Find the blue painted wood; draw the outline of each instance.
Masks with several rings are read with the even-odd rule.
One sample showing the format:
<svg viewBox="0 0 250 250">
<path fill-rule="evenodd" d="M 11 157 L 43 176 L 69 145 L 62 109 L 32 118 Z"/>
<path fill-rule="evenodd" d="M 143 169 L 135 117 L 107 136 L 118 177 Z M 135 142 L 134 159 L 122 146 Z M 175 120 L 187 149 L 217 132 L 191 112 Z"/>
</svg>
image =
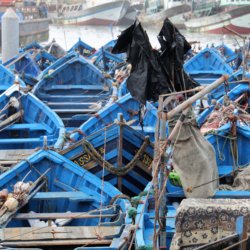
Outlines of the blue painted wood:
<svg viewBox="0 0 250 250">
<path fill-rule="evenodd" d="M 60 153 L 80 166 L 87 169 L 102 179 L 103 171 L 103 166 L 93 159 L 90 154 L 86 152 L 83 146 L 84 141 L 86 140 L 92 144 L 93 146 L 105 160 L 112 164 L 114 167 L 118 167 L 118 154 L 119 136 L 120 126 L 122 126 L 122 143 L 123 147 L 121 152 L 122 156 L 122 166 L 125 167 L 134 157 L 145 141 L 145 137 L 139 132 L 124 124 L 121 125 L 113 124 L 92 134 L 62 151 Z M 122 177 L 122 192 L 131 196 L 139 194 L 145 187 L 151 179 L 151 172 L 150 167 L 153 157 L 153 145 L 149 144 L 141 156 L 140 156 L 133 169 L 123 176 Z M 103 178 L 117 187 L 118 181 L 118 177 L 107 169 L 105 169 Z"/>
<path fill-rule="evenodd" d="M 189 60 L 184 64 L 184 70 L 193 78 L 201 84 L 208 84 L 217 79 L 222 75 L 225 74 L 230 75 L 233 73 L 233 69 L 228 65 L 215 49 L 211 48 L 205 48 L 205 49 L 201 51 L 196 55 Z"/>
<path fill-rule="evenodd" d="M 97 57 L 101 54 L 102 54 L 103 51 L 112 52 L 113 47 L 116 45 L 117 40 L 115 39 L 116 40 L 111 40 L 104 45 L 92 55 L 91 54 L 90 58 Z M 119 57 L 123 60 L 126 58 L 126 53 L 121 53 L 123 54 L 114 54 Z"/>
<path fill-rule="evenodd" d="M 232 89 L 228 94 L 228 98 L 233 101 L 237 99 L 239 97 L 244 93 L 246 93 L 250 94 L 250 88 L 248 83 L 247 81 L 244 83 L 239 84 Z M 202 125 L 208 117 L 212 111 L 213 111 L 215 106 L 213 105 L 212 104 L 209 108 L 209 109 L 204 110 L 196 119 L 199 126 L 203 126 Z M 218 103 L 222 104 L 224 101 L 224 96 L 217 100 Z M 250 101 L 249 99 L 249 103 L 250 105 Z"/>
<path fill-rule="evenodd" d="M 70 52 L 77 52 L 81 55 L 85 57 L 89 57 L 96 52 L 95 48 L 92 47 L 86 43 L 81 40 L 81 38 L 79 38 L 79 40 L 67 51 Z"/>
<path fill-rule="evenodd" d="M 8 123 L 1 128 L 0 135 L 0 150 L 13 149 L 33 149 L 37 147 L 42 147 L 44 143 L 44 136 L 46 136 L 48 141 L 48 145 L 57 148 L 62 147 L 64 140 L 65 129 L 63 124 L 59 117 L 48 107 L 34 96 L 34 95 L 30 93 L 26 94 L 19 90 L 19 85 L 14 85 L 0 95 L 1 122 L 22 109 L 24 113 L 18 120 Z M 15 106 L 11 105 L 12 102 L 16 103 Z"/>
<path fill-rule="evenodd" d="M 206 85 L 213 82 L 223 75 L 227 75 L 231 76 L 233 73 L 233 68 L 225 62 L 225 58 L 214 48 L 206 48 L 201 51 L 196 55 L 187 61 L 184 65 L 184 69 L 190 76 L 192 78 L 202 85 Z M 217 99 L 221 97 L 221 96 L 225 94 L 225 90 L 223 85 L 210 92 L 208 96 L 210 101 L 212 99 Z M 237 80 L 232 76 L 229 80 L 231 82 Z M 232 88 L 236 85 L 229 85 L 229 88 Z"/>
<path fill-rule="evenodd" d="M 41 71 L 35 60 L 32 57 L 31 53 L 26 51 L 17 55 L 6 62 L 5 61 L 4 65 L 10 67 L 11 70 L 17 72 L 21 78 L 26 84 L 33 85 L 37 82 L 37 77 L 40 73 Z"/>
<path fill-rule="evenodd" d="M 58 65 L 52 73 L 52 68 L 48 67 L 50 74 L 39 81 L 33 90 L 33 93 L 55 111 L 62 119 L 66 127 L 77 127 L 79 126 L 94 114 L 103 106 L 106 104 L 112 92 L 111 81 L 105 78 L 99 70 L 92 64 L 78 54 L 72 54 L 72 58 L 69 54 L 63 61 L 61 58 L 61 63 L 55 62 Z M 79 116 L 75 119 L 76 115 L 86 115 L 84 116 Z"/>
<path fill-rule="evenodd" d="M 214 198 L 221 198 L 226 199 L 224 198 L 233 199 L 249 199 L 250 197 L 250 191 L 242 191 L 236 190 L 238 191 L 224 190 L 220 190 L 215 193 Z"/>
<path fill-rule="evenodd" d="M 79 167 L 69 160 L 55 152 L 51 151 L 40 150 L 31 156 L 25 161 L 22 162 L 9 171 L 0 176 L 0 190 L 6 188 L 12 193 L 14 184 L 20 181 L 28 182 L 30 181 L 35 182 L 39 177 L 45 173 L 44 178 L 46 185 L 31 199 L 25 207 L 26 212 L 32 211 L 38 213 L 65 213 L 68 211 L 95 214 L 99 214 L 101 207 L 103 215 L 108 214 L 120 214 L 120 218 L 116 221 L 109 218 L 75 218 L 67 222 L 67 226 L 77 227 L 82 226 L 107 226 L 120 226 L 122 232 L 124 224 L 131 224 L 131 220 L 127 215 L 127 210 L 130 205 L 129 201 L 125 199 L 116 199 L 115 206 L 107 207 L 112 199 L 116 196 L 121 194 L 117 189 L 107 182 L 102 183 L 101 180 L 89 172 Z M 13 217 L 6 227 L 16 229 L 14 228 L 30 227 L 28 220 L 17 220 Z M 111 238 L 112 242 L 122 240 L 118 234 Z M 102 250 L 102 247 L 109 249 L 109 246 L 100 246 L 97 247 Z M 35 229 L 31 227 L 30 230 Z M 35 230 L 39 230 L 37 227 Z"/>
<path fill-rule="evenodd" d="M 22 48 L 22 51 L 27 51 L 33 49 L 38 49 L 42 50 L 43 48 L 44 47 L 40 45 L 37 41 L 33 41 L 32 43 L 28 44 Z"/>
<path fill-rule="evenodd" d="M 64 64 L 66 62 L 70 60 L 75 57 L 77 57 L 78 53 L 74 52 L 69 52 L 71 53 L 68 53 L 64 56 L 58 59 L 51 65 L 41 72 L 37 78 L 39 80 L 44 79 L 42 78 L 46 77 L 44 78 L 49 77 L 49 72 L 52 72 L 60 66 Z"/>
<path fill-rule="evenodd" d="M 82 201 L 88 202 L 95 201 L 95 199 L 93 196 L 89 195 L 86 194 L 80 191 L 75 191 L 77 192 L 39 192 L 35 194 L 32 198 L 32 200 L 53 200 L 64 199 L 68 199 L 78 201 L 84 202 Z"/>
<path fill-rule="evenodd" d="M 139 102 L 132 98 L 129 93 L 111 105 L 107 107 L 105 107 L 97 113 L 94 117 L 90 118 L 87 122 L 83 123 L 79 128 L 82 132 L 80 135 L 78 132 L 71 134 L 71 139 L 75 141 L 79 140 L 88 135 L 99 130 L 104 127 L 113 123 L 117 117 L 118 113 L 122 113 L 125 120 L 131 123 L 130 126 L 135 126 L 134 128 L 145 135 L 149 135 L 152 142 L 154 141 L 154 130 L 156 125 L 157 119 L 157 110 L 152 104 L 148 103 L 146 105 L 146 109 L 145 114 L 143 118 L 143 127 L 146 129 L 142 131 L 141 124 L 140 126 L 138 111 L 139 113 L 140 106 Z"/>
<path fill-rule="evenodd" d="M 47 68 L 51 65 L 57 60 L 56 57 L 55 57 L 51 54 L 44 50 L 41 50 L 33 52 L 34 56 L 34 59 L 36 63 L 39 67 L 41 71 L 45 70 Z"/>
<path fill-rule="evenodd" d="M 9 70 L 4 66 L 1 63 L 0 65 L 0 78 L 1 82 L 0 87 L 0 94 L 4 92 L 6 90 L 11 86 L 14 84 L 15 80 L 15 75 Z M 19 78 L 18 77 L 18 81 L 21 87 L 24 88 L 26 87 L 26 84 Z"/>
<path fill-rule="evenodd" d="M 237 54 L 230 48 L 225 44 L 223 43 L 217 46 L 216 47 L 216 48 L 219 52 L 222 57 L 224 57 L 225 61 L 233 67 L 234 66 L 234 62 L 237 57 Z"/>
<path fill-rule="evenodd" d="M 94 65 L 102 71 L 104 71 L 111 75 L 112 76 L 114 76 L 115 72 L 116 69 L 122 65 L 123 61 L 125 65 L 125 61 L 120 57 L 116 55 L 109 52 L 110 51 L 103 50 L 99 55 L 95 57 L 94 64 Z"/>
<path fill-rule="evenodd" d="M 135 243 L 136 247 L 137 248 L 152 248 L 153 246 L 154 232 L 154 226 L 155 210 L 154 198 L 151 190 L 151 192 L 147 201 L 145 196 L 141 196 L 139 204 L 137 208 L 137 213 L 135 221 L 140 225 L 136 231 Z M 170 250 L 170 246 L 172 238 L 175 232 L 175 222 L 176 210 L 174 206 L 168 205 L 167 208 L 168 212 L 167 213 L 167 217 L 166 221 L 167 223 L 166 230 L 167 244 L 166 249 Z M 145 189 L 147 193 L 151 184 L 150 182 Z M 158 222 L 157 224 L 157 230 L 159 227 Z"/>
</svg>

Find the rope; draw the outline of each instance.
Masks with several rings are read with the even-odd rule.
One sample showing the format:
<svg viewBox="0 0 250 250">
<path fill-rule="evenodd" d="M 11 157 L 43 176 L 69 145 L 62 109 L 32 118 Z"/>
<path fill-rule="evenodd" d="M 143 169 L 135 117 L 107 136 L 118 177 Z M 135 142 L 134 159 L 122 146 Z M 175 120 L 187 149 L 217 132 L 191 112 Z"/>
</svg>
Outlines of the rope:
<svg viewBox="0 0 250 250">
<path fill-rule="evenodd" d="M 104 144 L 103 159 L 104 159 L 102 167 L 102 181 L 101 188 L 100 203 L 100 209 L 102 209 L 102 205 L 103 199 L 102 201 L 103 196 L 104 184 L 104 177 L 105 169 L 104 164 L 106 153 L 106 126 L 104 129 Z M 100 226 L 102 217 L 101 210 L 100 212 L 99 224 Z"/>
<path fill-rule="evenodd" d="M 114 166 L 103 158 L 97 151 L 89 141 L 85 140 L 83 141 L 82 145 L 85 151 L 86 152 L 91 155 L 94 160 L 100 165 L 104 165 L 102 166 L 111 173 L 116 175 L 119 176 L 123 176 L 127 174 L 128 172 L 134 168 L 136 164 L 139 160 L 141 156 L 144 152 L 147 147 L 150 143 L 150 140 L 148 136 L 146 136 L 144 141 L 141 147 L 130 162 L 125 166 L 123 167 L 116 167 Z"/>
<path fill-rule="evenodd" d="M 119 194 L 115 196 L 110 200 L 110 205 L 112 205 L 119 199 L 126 199 L 130 201 L 130 197 L 124 194 Z"/>
</svg>

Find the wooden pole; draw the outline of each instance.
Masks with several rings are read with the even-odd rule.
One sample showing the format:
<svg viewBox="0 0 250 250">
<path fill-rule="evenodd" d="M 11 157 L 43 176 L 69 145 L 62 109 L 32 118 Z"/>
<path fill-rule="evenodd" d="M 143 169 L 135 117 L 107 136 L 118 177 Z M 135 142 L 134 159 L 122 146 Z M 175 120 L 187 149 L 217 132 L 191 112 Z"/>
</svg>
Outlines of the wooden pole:
<svg viewBox="0 0 250 250">
<path fill-rule="evenodd" d="M 167 178 L 166 167 L 165 169 L 166 156 L 165 152 L 161 155 L 160 168 L 160 182 L 159 187 L 162 193 L 162 199 L 160 200 L 159 215 L 159 221 L 161 226 L 159 238 L 159 245 L 160 249 L 166 249 L 167 247 L 167 242 L 166 237 L 167 239 L 166 230 L 166 217 L 167 213 L 166 200 L 166 194 L 165 179 Z M 166 140 L 166 120 L 161 118 L 160 123 L 160 135 L 159 142 L 161 146 Z M 162 99 L 160 103 L 163 104 L 163 99 L 161 96 L 160 99 Z"/>
<path fill-rule="evenodd" d="M 159 248 L 157 234 L 157 229 L 156 227 L 159 216 L 159 213 L 157 204 L 159 188 L 158 183 L 158 167 L 160 152 L 159 138 L 160 120 L 161 119 L 158 115 L 155 132 L 154 155 L 154 158 L 152 166 L 152 176 L 154 177 L 153 180 L 153 186 L 155 202 L 155 211 L 154 230 L 153 249 L 155 250 Z M 162 111 L 163 103 L 163 97 L 160 97 L 159 99 L 158 108 L 158 113 L 161 109 Z"/>
<path fill-rule="evenodd" d="M 118 147 L 117 164 L 118 168 L 121 168 L 123 164 L 122 163 L 123 153 L 122 155 L 123 145 L 123 127 L 122 122 L 123 124 L 123 116 L 120 112 L 118 115 L 119 125 L 119 130 Z M 122 193 L 122 178 L 121 176 L 117 176 L 118 180 L 117 186 L 120 192 L 121 191 Z"/>
<path fill-rule="evenodd" d="M 23 116 L 24 112 L 25 111 L 21 110 L 16 113 L 12 115 L 5 120 L 0 123 L 0 128 L 1 128 L 13 122 L 19 118 Z"/>
<path fill-rule="evenodd" d="M 197 100 L 201 98 L 219 86 L 229 78 L 229 76 L 228 75 L 224 75 L 222 76 L 214 82 L 209 85 L 201 90 L 201 91 L 191 97 L 190 98 L 179 105 L 166 114 L 166 118 L 167 120 L 171 119 L 174 115 L 182 111 L 188 107 Z"/>
</svg>

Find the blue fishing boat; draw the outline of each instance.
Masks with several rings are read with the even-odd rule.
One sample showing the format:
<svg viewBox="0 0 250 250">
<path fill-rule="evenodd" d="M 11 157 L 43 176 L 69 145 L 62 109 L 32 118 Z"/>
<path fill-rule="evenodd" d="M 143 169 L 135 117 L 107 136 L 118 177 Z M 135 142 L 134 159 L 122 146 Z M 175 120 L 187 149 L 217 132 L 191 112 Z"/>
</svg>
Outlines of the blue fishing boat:
<svg viewBox="0 0 250 250">
<path fill-rule="evenodd" d="M 58 59 L 66 55 L 67 53 L 55 40 L 54 38 L 51 42 L 44 46 L 44 49 L 49 53 L 56 57 Z"/>
<path fill-rule="evenodd" d="M 112 92 L 112 81 L 106 78 L 102 74 L 94 65 L 90 63 L 84 58 L 78 54 L 71 59 L 62 64 L 46 77 L 39 81 L 32 91 L 40 99 L 59 115 L 63 121 L 66 127 L 75 128 L 79 126 L 100 110 L 107 102 Z"/>
<path fill-rule="evenodd" d="M 18 82 L 22 88 L 25 88 L 26 86 L 24 82 L 17 76 L 16 76 L 4 66 L 1 63 L 0 65 L 0 77 L 1 81 L 0 90 L 0 94 L 2 93 L 15 83 L 15 81 L 19 81 Z M 16 78 L 18 79 L 15 79 Z"/>
<path fill-rule="evenodd" d="M 237 58 L 237 53 L 227 46 L 227 45 L 223 43 L 217 46 L 216 47 L 216 48 L 219 52 L 225 59 L 226 63 L 228 63 L 233 69 L 235 65 L 235 61 Z"/>
<path fill-rule="evenodd" d="M 33 86 L 37 81 L 37 77 L 40 73 L 41 71 L 35 60 L 32 57 L 32 56 L 29 51 L 25 51 L 27 52 L 23 52 L 17 55 L 11 59 L 4 63 L 4 66 L 11 69 L 13 71 L 17 72 L 21 79 L 28 85 L 29 85 Z"/>
<path fill-rule="evenodd" d="M 77 52 L 81 55 L 85 57 L 89 57 L 95 53 L 96 52 L 95 48 L 92 47 L 86 43 L 81 40 L 81 38 L 79 38 L 79 40 L 67 51 L 69 52 L 73 52 L 71 51 Z"/>
<path fill-rule="evenodd" d="M 225 62 L 224 58 L 213 48 L 205 48 L 205 49 L 201 51 L 189 60 L 184 64 L 184 70 L 195 80 L 199 83 L 202 84 L 209 84 L 213 82 L 225 74 L 230 75 L 233 73 L 233 69 L 226 63 Z"/>
<path fill-rule="evenodd" d="M 22 48 L 22 51 L 37 50 L 43 50 L 43 46 L 40 45 L 37 41 L 33 41 L 33 42 L 28 44 Z"/>
<path fill-rule="evenodd" d="M 199 126 L 200 127 L 201 127 L 211 113 L 215 108 L 216 107 L 221 106 L 224 102 L 225 101 L 230 100 L 234 102 L 237 101 L 238 98 L 240 98 L 239 101 L 243 101 L 241 100 L 245 95 L 245 99 L 244 97 L 243 100 L 246 99 L 248 103 L 249 102 L 249 98 L 248 97 L 250 93 L 250 90 L 249 85 L 247 79 L 246 82 L 242 82 L 235 87 L 224 96 L 222 96 L 215 104 L 208 106 L 210 107 L 206 109 L 199 115 L 198 115 L 197 119 L 196 119 Z"/>
<path fill-rule="evenodd" d="M 137 208 L 137 212 L 135 218 L 136 229 L 135 238 L 135 245 L 136 249 L 153 249 L 154 236 L 155 212 L 155 201 L 152 187 L 152 183 L 150 182 L 145 189 L 144 194 L 140 197 Z M 169 250 L 170 248 L 171 242 L 175 232 L 175 224 L 176 208 L 172 205 L 167 205 L 166 230 L 166 244 L 167 244 L 165 249 Z M 159 230 L 159 225 L 157 221 L 156 230 Z"/>
<path fill-rule="evenodd" d="M 52 64 L 41 72 L 37 78 L 39 79 L 37 80 L 40 80 L 45 77 L 49 77 L 50 72 L 56 71 L 54 70 L 57 69 L 57 68 L 65 63 L 75 57 L 77 57 L 78 53 L 76 52 L 70 52 L 68 53 L 64 56 L 58 59 Z"/>
<path fill-rule="evenodd" d="M 144 190 L 145 187 L 152 178 L 151 171 L 151 165 L 153 157 L 153 146 L 148 137 L 144 137 L 141 133 L 133 129 L 124 122 L 122 118 L 119 118 L 115 123 L 100 130 L 83 139 L 64 150 L 59 153 L 68 158 L 76 164 L 88 170 L 101 179 L 104 174 L 104 179 L 116 187 L 123 193 L 130 196 L 137 195 Z"/>
<path fill-rule="evenodd" d="M 0 152 L 1 164 L 5 166 L 4 161 L 8 165 L 9 161 L 15 161 L 15 159 L 20 159 L 25 158 L 32 152 L 39 147 L 47 146 L 51 146 L 55 148 L 60 148 L 63 146 L 65 129 L 63 124 L 59 117 L 43 103 L 30 93 L 25 93 L 19 90 L 19 85 L 14 85 L 0 95 L 1 122 L 0 123 Z M 21 154 L 24 150 L 24 155 Z"/>
<path fill-rule="evenodd" d="M 112 124 L 117 117 L 118 113 L 122 114 L 125 121 L 134 129 L 146 135 L 150 136 L 150 139 L 153 143 L 154 139 L 154 135 L 157 118 L 157 110 L 152 104 L 148 103 L 146 104 L 146 108 L 142 110 L 140 103 L 133 98 L 130 94 L 127 94 L 109 106 L 105 107 L 101 110 L 93 117 L 92 117 L 86 122 L 81 125 L 78 132 L 72 133 L 70 137 L 73 141 L 77 141 L 92 133 L 97 131 L 106 126 Z"/>
<path fill-rule="evenodd" d="M 33 56 L 35 62 L 36 62 L 40 69 L 42 71 L 49 67 L 50 65 L 54 64 L 54 62 L 58 59 L 51 54 L 44 50 L 36 50 L 32 52 L 32 56 Z"/>
<path fill-rule="evenodd" d="M 220 181 L 221 186 L 210 199 L 189 199 L 181 203 L 179 208 L 179 203 L 185 199 L 185 195 L 180 183 L 176 182 L 177 178 L 169 175 L 166 188 L 166 228 L 163 227 L 160 231 L 165 230 L 163 234 L 166 238 L 166 249 L 170 249 L 172 239 L 177 230 L 174 240 L 174 244 L 177 244 L 179 239 L 190 237 L 189 245 L 199 244 L 198 246 L 216 241 L 215 235 L 219 241 L 223 234 L 217 235 L 218 231 L 214 231 L 214 234 L 205 239 L 201 242 L 199 237 L 197 241 L 191 241 L 198 233 L 192 235 L 185 232 L 195 231 L 198 227 L 191 228 L 191 224 L 187 223 L 189 216 L 193 218 L 191 221 L 195 220 L 196 227 L 199 220 L 203 223 L 198 232 L 205 234 L 206 230 L 214 227 L 221 228 L 222 224 L 231 222 L 235 225 L 243 227 L 243 223 L 238 221 L 239 217 L 245 216 L 244 210 L 249 204 L 248 200 L 243 201 L 250 198 L 249 186 L 244 186 L 248 183 L 249 173 L 250 151 L 249 146 L 250 138 L 250 127 L 238 123 L 236 126 L 236 135 L 232 134 L 232 128 L 231 124 L 227 124 L 215 132 L 207 136 L 208 141 L 212 144 L 216 152 L 216 157 Z M 153 188 L 150 182 L 139 200 L 137 208 L 137 213 L 135 219 L 136 226 L 135 243 L 137 248 L 152 248 L 155 241 L 154 234 L 154 226 L 156 222 L 156 233 L 159 229 L 159 221 L 161 218 L 156 219 L 155 210 L 155 202 Z M 207 213 L 207 215 L 214 217 L 213 226 L 206 227 L 208 222 L 204 217 L 200 217 L 208 207 L 215 213 Z M 229 215 L 230 211 L 234 211 L 235 220 L 230 220 L 230 216 L 224 217 L 225 213 Z M 227 235 L 232 234 L 235 238 L 235 233 L 239 234 L 239 232 L 234 232 L 233 227 L 229 227 Z M 231 244 L 226 240 L 219 243 Z M 185 243 L 180 243 L 180 245 L 187 244 L 187 240 Z M 217 249 L 223 249 L 217 246 Z M 191 205 L 192 209 L 188 210 Z M 185 209 L 185 215 L 183 212 Z"/>
<path fill-rule="evenodd" d="M 85 246 L 88 250 L 92 247 L 96 247 L 96 249 L 126 249 L 129 243 L 131 224 L 131 220 L 128 218 L 127 213 L 130 203 L 117 189 L 110 184 L 103 181 L 89 172 L 80 168 L 72 162 L 55 152 L 44 150 L 40 150 L 19 164 L 9 171 L 0 176 L 0 181 L 1 197 L 2 201 L 0 211 L 1 215 L 0 222 L 1 247 L 11 247 L 20 249 L 24 247 L 33 247 L 54 249 L 59 246 L 62 249 L 74 249 Z"/>
<path fill-rule="evenodd" d="M 114 76 L 115 72 L 116 69 L 120 68 L 125 65 L 126 65 L 126 62 L 120 57 L 108 51 L 104 50 L 103 49 L 102 53 L 98 54 L 98 56 L 96 56 L 94 61 L 94 65 L 101 70 L 101 71 L 106 72 L 112 76 Z"/>
<path fill-rule="evenodd" d="M 116 44 L 117 42 L 117 40 L 110 40 L 109 42 L 104 45 L 91 56 L 90 58 L 97 57 L 99 57 L 103 52 L 104 51 L 110 52 L 111 54 L 112 50 Z M 121 53 L 123 54 L 114 54 L 117 56 L 121 59 L 124 60 L 126 59 L 126 53 Z"/>
</svg>

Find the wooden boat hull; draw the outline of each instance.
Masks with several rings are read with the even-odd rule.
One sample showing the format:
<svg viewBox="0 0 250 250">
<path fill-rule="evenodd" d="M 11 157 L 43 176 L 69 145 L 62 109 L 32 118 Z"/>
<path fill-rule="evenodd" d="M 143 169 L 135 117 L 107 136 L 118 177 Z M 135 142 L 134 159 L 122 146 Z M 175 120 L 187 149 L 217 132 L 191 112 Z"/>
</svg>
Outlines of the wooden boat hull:
<svg viewBox="0 0 250 250">
<path fill-rule="evenodd" d="M 0 65 L 0 79 L 4 79 L 5 80 L 1 82 L 0 89 L 0 94 L 1 94 L 14 84 L 15 80 L 15 75 L 9 70 L 4 66 L 1 63 Z M 26 85 L 19 77 L 18 79 L 19 83 L 22 88 L 25 88 L 26 86 Z"/>
<path fill-rule="evenodd" d="M 112 89 L 110 80 L 105 78 L 101 72 L 92 64 L 78 54 L 73 54 L 72 59 L 70 56 L 66 56 L 66 60 L 61 63 L 57 62 L 58 66 L 49 76 L 39 81 L 33 90 L 33 93 L 44 102 L 61 117 L 66 127 L 74 128 L 79 126 L 84 122 L 89 119 L 91 115 L 95 114 L 103 105 L 104 100 L 109 99 Z M 50 72 L 55 65 L 51 67 L 48 67 L 46 71 Z"/>
<path fill-rule="evenodd" d="M 219 34 L 232 34 L 231 30 L 241 34 L 249 34 L 250 32 L 250 5 L 246 5 L 229 11 L 225 11 L 221 13 L 205 17 L 191 19 L 185 22 L 186 29 L 191 32 L 201 32 Z M 229 29 L 227 29 L 223 28 L 225 27 Z"/>
<path fill-rule="evenodd" d="M 226 95 L 228 96 L 230 100 L 234 101 L 238 98 L 244 93 L 250 93 L 250 89 L 248 85 L 248 81 L 244 82 L 236 84 L 236 86 Z M 202 125 L 208 117 L 210 113 L 214 110 L 215 106 L 214 105 L 210 105 L 212 106 L 202 112 L 197 118 L 197 122 L 199 126 L 203 126 Z M 224 97 L 223 95 L 217 102 L 221 104 L 224 102 Z M 225 90 L 221 89 L 223 90 L 223 94 L 224 96 Z M 232 85 L 234 85 L 233 83 Z"/>
<path fill-rule="evenodd" d="M 195 80 L 199 83 L 202 84 L 209 84 L 213 82 L 223 75 L 225 74 L 230 75 L 233 73 L 233 69 L 227 64 L 222 56 L 215 49 L 211 48 L 205 48 L 193 57 L 187 61 L 184 65 L 184 70 Z"/>
<path fill-rule="evenodd" d="M 1 95 L 0 94 L 1 117 L 0 150 L 34 149 L 40 147 L 47 143 L 47 146 L 62 147 L 65 130 L 63 123 L 58 116 L 43 103 L 30 93 L 26 94 L 19 90 L 19 85 L 14 85 Z M 12 106 L 12 102 L 16 102 L 15 106 Z"/>
<path fill-rule="evenodd" d="M 155 128 L 157 120 L 157 110 L 151 103 L 147 103 L 145 111 L 144 109 L 143 122 L 143 126 L 140 122 L 139 116 L 140 104 L 139 102 L 132 98 L 130 94 L 126 94 L 126 95 L 119 99 L 118 101 L 107 107 L 105 107 L 101 110 L 93 117 L 84 123 L 79 127 L 79 132 L 72 133 L 70 137 L 73 141 L 77 141 L 103 128 L 108 125 L 112 124 L 117 117 L 120 112 L 123 116 L 124 120 L 128 122 L 132 128 L 144 134 L 145 135 L 149 135 L 152 142 L 154 142 L 154 136 Z"/>
<path fill-rule="evenodd" d="M 1 244 L 7 247 L 41 247 L 56 246 L 76 248 L 86 244 L 90 247 L 97 245 L 99 249 L 105 249 L 111 247 L 115 249 L 121 249 L 128 244 L 130 235 L 130 226 L 131 221 L 127 216 L 127 209 L 130 205 L 129 201 L 118 197 L 121 193 L 110 184 L 102 181 L 97 177 L 85 170 L 80 168 L 72 162 L 55 152 L 42 150 L 31 156 L 8 172 L 0 176 L 0 189 L 6 188 L 11 192 L 14 184 L 19 181 L 36 183 L 40 178 L 36 190 L 27 197 L 24 204 L 20 204 L 17 210 L 10 213 L 4 214 L 5 218 L 1 217 Z M 116 197 L 114 205 L 110 204 L 111 200 Z M 51 225 L 45 222 L 47 219 L 51 220 Z"/>
<path fill-rule="evenodd" d="M 149 247 L 153 248 L 154 234 L 155 212 L 155 200 L 153 194 L 153 190 L 151 187 L 152 183 L 149 183 L 145 189 L 144 196 L 141 197 L 137 208 L 137 212 L 135 220 L 138 225 L 138 229 L 136 231 L 135 242 L 136 248 L 142 248 Z M 169 250 L 172 239 L 175 232 L 175 223 L 176 209 L 174 206 L 166 204 L 167 208 L 166 231 L 166 242 L 167 244 L 165 249 Z M 156 227 L 158 231 L 159 228 L 158 221 Z M 149 193 L 148 200 L 146 197 L 148 191 Z"/>
<path fill-rule="evenodd" d="M 145 187 L 152 178 L 151 171 L 151 165 L 153 157 L 153 145 L 147 137 L 145 137 L 140 133 L 131 128 L 121 121 L 117 125 L 116 123 L 94 133 L 93 134 L 70 146 L 59 153 L 63 155 L 81 167 L 86 169 L 100 178 L 101 179 L 105 168 L 104 179 L 116 187 L 122 192 L 130 196 L 137 195 L 144 190 Z M 100 155 L 96 158 L 96 154 Z M 101 163 L 105 160 L 105 164 Z"/>
</svg>

